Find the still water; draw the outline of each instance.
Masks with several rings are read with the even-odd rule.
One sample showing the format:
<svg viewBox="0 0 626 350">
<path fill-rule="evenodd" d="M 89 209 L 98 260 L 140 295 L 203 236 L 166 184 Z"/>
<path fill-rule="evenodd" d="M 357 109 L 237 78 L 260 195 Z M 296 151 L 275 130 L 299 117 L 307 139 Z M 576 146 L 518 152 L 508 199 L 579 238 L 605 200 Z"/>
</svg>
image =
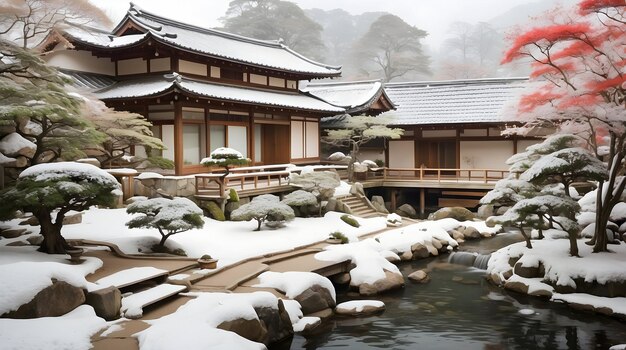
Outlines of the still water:
<svg viewBox="0 0 626 350">
<path fill-rule="evenodd" d="M 399 267 L 405 276 L 418 269 L 427 269 L 432 280 L 427 284 L 417 284 L 407 280 L 407 286 L 402 290 L 375 298 L 386 303 L 386 311 L 379 315 L 361 318 L 336 317 L 326 323 L 324 329 L 318 333 L 306 337 L 296 334 L 290 345 L 286 344 L 281 349 L 488 349 L 606 349 L 615 344 L 626 343 L 626 323 L 609 317 L 571 310 L 564 305 L 505 291 L 489 284 L 484 278 L 484 271 L 447 263 L 448 255 L 402 264 Z M 464 244 L 463 250 L 488 253 L 519 238 L 515 235 L 507 234 L 477 243 Z M 359 298 L 347 291 L 338 291 L 338 302 Z"/>
</svg>

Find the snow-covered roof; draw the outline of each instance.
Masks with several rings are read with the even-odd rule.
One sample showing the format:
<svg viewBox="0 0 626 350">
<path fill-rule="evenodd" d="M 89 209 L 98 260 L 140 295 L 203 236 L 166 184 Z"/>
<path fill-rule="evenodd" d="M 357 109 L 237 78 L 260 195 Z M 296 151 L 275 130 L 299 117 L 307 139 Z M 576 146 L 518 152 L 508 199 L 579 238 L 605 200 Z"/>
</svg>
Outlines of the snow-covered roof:
<svg viewBox="0 0 626 350">
<path fill-rule="evenodd" d="M 310 83 L 300 90 L 311 94 L 331 104 L 343 107 L 347 109 L 348 113 L 358 112 L 366 109 L 379 99 L 381 95 L 386 95 L 380 80 L 371 80 L 370 81 L 340 82 Z"/>
<path fill-rule="evenodd" d="M 94 73 L 84 72 L 65 70 L 61 70 L 63 74 L 67 75 L 69 77 L 73 80 L 73 85 L 77 87 L 86 89 L 91 90 L 95 90 L 102 89 L 109 86 L 113 85 L 116 81 L 112 78 L 108 76 Z"/>
<path fill-rule="evenodd" d="M 394 120 L 393 125 L 449 124 L 456 123 L 500 123 L 514 120 L 514 115 L 505 115 L 503 111 L 505 104 L 518 96 L 524 88 L 526 78 L 495 78 L 493 79 L 485 79 L 450 81 L 430 82 L 390 83 L 385 84 L 385 91 L 397 109 L 392 112 L 383 113 L 382 116 L 387 114 Z"/>
<path fill-rule="evenodd" d="M 314 111 L 344 113 L 344 108 L 334 106 L 310 96 L 296 93 L 287 93 L 230 86 L 190 79 L 174 73 L 161 76 L 157 76 L 121 81 L 109 87 L 93 92 L 98 98 L 104 100 L 139 97 L 158 96 L 176 88 L 186 93 L 223 100 L 257 104 L 261 105 L 292 108 Z"/>
<path fill-rule="evenodd" d="M 280 40 L 258 40 L 216 30 L 196 26 L 180 22 L 148 12 L 131 3 L 129 10 L 112 33 L 116 33 L 121 28 L 130 21 L 135 26 L 146 31 L 142 34 L 132 34 L 119 37 L 106 33 L 88 33 L 79 30 L 65 31 L 73 38 L 87 44 L 104 48 L 116 48 L 132 46 L 150 37 L 159 42 L 186 50 L 234 61 L 278 70 L 315 75 L 323 77 L 337 76 L 341 75 L 341 66 L 333 66 L 313 61 L 299 54 L 283 44 Z"/>
</svg>

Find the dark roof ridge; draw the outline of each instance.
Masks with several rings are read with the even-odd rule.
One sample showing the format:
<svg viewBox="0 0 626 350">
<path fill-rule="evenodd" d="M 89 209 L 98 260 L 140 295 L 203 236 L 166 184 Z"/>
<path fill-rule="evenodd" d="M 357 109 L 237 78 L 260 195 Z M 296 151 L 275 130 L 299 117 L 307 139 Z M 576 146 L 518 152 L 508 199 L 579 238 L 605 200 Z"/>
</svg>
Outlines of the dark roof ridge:
<svg viewBox="0 0 626 350">
<path fill-rule="evenodd" d="M 511 83 L 521 81 L 527 81 L 529 77 L 498 77 L 494 78 L 486 78 L 466 79 L 452 80 L 430 81 L 399 82 L 393 83 L 384 83 L 385 88 L 419 87 L 440 86 L 470 85 L 504 83 Z"/>
<path fill-rule="evenodd" d="M 346 81 L 340 81 L 318 82 L 311 82 L 307 84 L 307 87 L 311 86 L 315 87 L 332 86 L 349 85 L 353 85 L 366 84 L 380 82 L 382 85 L 382 79 L 370 79 L 372 80 L 368 80 Z"/>
<path fill-rule="evenodd" d="M 177 21 L 173 19 L 161 16 L 144 10 L 131 1 L 130 7 L 125 16 L 113 30 L 112 32 L 116 32 L 122 24 L 128 18 L 135 19 L 135 22 L 146 29 L 158 30 L 142 22 L 140 16 L 143 16 L 156 22 L 161 22 L 165 24 L 175 26 L 184 29 L 195 31 L 201 33 L 219 36 L 229 39 L 237 40 L 242 42 L 265 46 L 284 50 L 312 64 L 325 68 L 338 70 L 342 68 L 342 65 L 337 66 L 321 63 L 304 56 L 283 44 L 278 40 L 266 40 L 256 39 L 240 35 L 209 28 L 198 26 Z"/>
</svg>

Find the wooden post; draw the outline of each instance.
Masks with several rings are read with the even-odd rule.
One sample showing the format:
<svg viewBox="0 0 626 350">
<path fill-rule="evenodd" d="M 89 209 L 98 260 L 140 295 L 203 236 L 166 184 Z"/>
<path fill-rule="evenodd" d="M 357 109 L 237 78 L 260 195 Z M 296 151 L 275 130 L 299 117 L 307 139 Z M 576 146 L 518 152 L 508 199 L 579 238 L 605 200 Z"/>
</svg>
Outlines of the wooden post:
<svg viewBox="0 0 626 350">
<path fill-rule="evenodd" d="M 396 199 L 396 189 L 391 189 L 391 193 L 390 204 L 392 212 L 395 212 L 397 204 Z"/>
<path fill-rule="evenodd" d="M 420 201 L 419 206 L 420 214 L 424 214 L 425 212 L 425 190 L 424 188 L 420 188 Z"/>
<path fill-rule="evenodd" d="M 174 122 L 174 152 L 175 174 L 178 175 L 182 175 L 184 162 L 183 155 L 183 131 L 182 108 L 179 102 L 174 102 L 174 111 L 175 115 Z"/>
</svg>

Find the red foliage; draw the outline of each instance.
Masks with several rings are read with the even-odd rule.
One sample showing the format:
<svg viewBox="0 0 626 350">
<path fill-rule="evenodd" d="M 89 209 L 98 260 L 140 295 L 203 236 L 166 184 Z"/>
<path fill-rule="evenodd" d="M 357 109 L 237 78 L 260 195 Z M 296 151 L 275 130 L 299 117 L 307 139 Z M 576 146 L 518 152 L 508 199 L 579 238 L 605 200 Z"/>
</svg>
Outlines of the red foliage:
<svg viewBox="0 0 626 350">
<path fill-rule="evenodd" d="M 533 64 L 533 70 L 530 75 L 531 78 L 535 78 L 544 75 L 554 74 L 558 74 L 559 72 L 556 67 L 550 65 L 539 63 L 535 63 L 537 64 Z M 575 66 L 572 62 L 566 62 L 559 65 L 557 67 L 563 71 L 573 70 Z"/>
<path fill-rule="evenodd" d="M 520 112 L 525 113 L 530 112 L 536 109 L 536 108 L 552 102 L 554 100 L 563 96 L 552 92 L 537 91 L 523 96 L 522 97 L 519 102 L 519 106 Z"/>
<path fill-rule="evenodd" d="M 611 89 L 619 89 L 623 87 L 621 86 L 626 86 L 626 74 L 621 76 L 617 76 L 613 78 L 605 80 L 599 81 L 592 81 L 587 83 L 586 86 L 592 93 L 597 93 Z"/>
<path fill-rule="evenodd" d="M 586 14 L 606 8 L 613 7 L 626 7 L 626 0 L 584 0 L 579 3 L 579 13 Z"/>
<path fill-rule="evenodd" d="M 565 110 L 571 107 L 587 107 L 596 105 L 602 102 L 602 98 L 597 95 L 584 95 L 582 96 L 568 96 L 562 99 L 561 102 L 556 106 L 561 110 Z"/>
<path fill-rule="evenodd" d="M 502 63 L 507 63 L 519 57 L 520 57 L 522 48 L 530 44 L 539 43 L 543 43 L 546 47 L 558 41 L 566 41 L 581 38 L 584 34 L 589 32 L 591 28 L 589 23 L 583 22 L 584 23 L 563 24 L 559 24 L 538 28 L 534 28 L 516 37 L 514 42 L 510 49 L 505 54 Z"/>
</svg>

